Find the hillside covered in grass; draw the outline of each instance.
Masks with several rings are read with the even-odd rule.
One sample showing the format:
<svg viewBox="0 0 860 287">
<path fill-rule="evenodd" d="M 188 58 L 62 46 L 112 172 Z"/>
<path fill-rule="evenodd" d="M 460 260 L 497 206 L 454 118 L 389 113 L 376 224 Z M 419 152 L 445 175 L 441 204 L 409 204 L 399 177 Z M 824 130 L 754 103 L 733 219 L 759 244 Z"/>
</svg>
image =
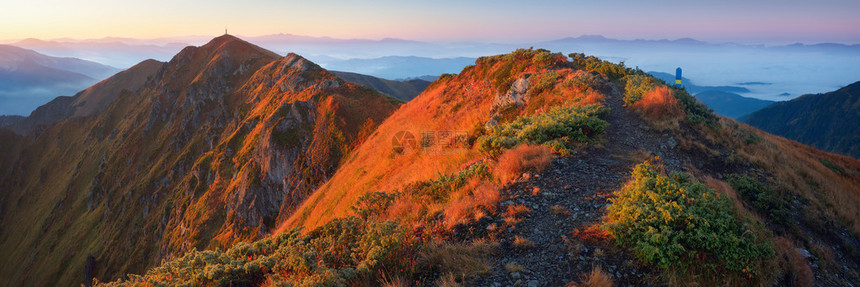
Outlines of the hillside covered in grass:
<svg viewBox="0 0 860 287">
<path fill-rule="evenodd" d="M 221 251 L 194 251 L 117 285 L 178 284 L 207 285 L 377 285 L 484 286 L 675 285 L 698 284 L 822 286 L 847 285 L 860 279 L 856 249 L 860 248 L 860 161 L 819 151 L 716 115 L 684 91 L 638 71 L 580 54 L 561 55 L 544 50 L 522 49 L 509 54 L 481 58 L 457 75 L 443 75 L 420 95 L 390 115 L 316 191 L 269 238 Z"/>
<path fill-rule="evenodd" d="M 832 92 L 822 94 L 806 95 L 797 98 L 790 101 L 778 103 L 753 113 L 744 119 L 745 122 L 770 133 L 792 139 L 819 149 L 850 156 L 860 159 L 860 135 L 856 131 L 860 126 L 860 81 Z"/>
<path fill-rule="evenodd" d="M 236 243 L 267 237 L 280 217 L 287 217 L 306 196 L 334 172 L 352 150 L 401 104 L 398 100 L 341 79 L 294 53 L 283 57 L 227 34 L 199 47 L 187 47 L 167 63 L 147 61 L 82 92 L 63 108 L 69 115 L 52 120 L 58 122 L 37 125 L 39 131 L 19 137 L 4 130 L 0 155 L 0 258 L 0 276 L 12 285 L 75 285 L 93 278 L 117 280 L 129 273 L 140 273 L 164 260 L 189 251 L 229 247 Z"/>
<path fill-rule="evenodd" d="M 0 254 L 9 259 L 0 266 L 0 275 L 14 283 L 71 285 L 91 278 L 110 286 L 273 286 L 444 286 L 717 285 L 843 286 L 860 280 L 860 188 L 860 160 L 823 152 L 714 114 L 689 94 L 639 70 L 576 53 L 565 55 L 540 49 L 520 49 L 508 54 L 483 57 L 457 74 L 444 74 L 408 104 L 347 82 L 296 55 L 278 56 L 231 36 L 222 36 L 203 46 L 186 48 L 137 89 L 123 89 L 100 113 L 63 120 L 28 138 L 0 129 L 0 160 L 2 212 Z"/>
</svg>

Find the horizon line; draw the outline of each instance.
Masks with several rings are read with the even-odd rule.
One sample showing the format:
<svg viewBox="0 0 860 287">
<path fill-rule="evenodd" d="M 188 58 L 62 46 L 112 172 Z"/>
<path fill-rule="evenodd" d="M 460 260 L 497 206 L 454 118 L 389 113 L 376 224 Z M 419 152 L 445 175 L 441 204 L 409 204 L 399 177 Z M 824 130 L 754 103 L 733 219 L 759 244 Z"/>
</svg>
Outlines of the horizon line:
<svg viewBox="0 0 860 287">
<path fill-rule="evenodd" d="M 855 42 L 844 41 L 814 40 L 809 41 L 799 40 L 760 40 L 756 42 L 744 39 L 739 39 L 722 41 L 704 40 L 688 36 L 673 38 L 662 37 L 658 38 L 617 38 L 600 34 L 585 34 L 564 36 L 530 40 L 526 39 L 477 39 L 418 39 L 391 37 L 341 38 L 330 36 L 319 36 L 295 34 L 281 32 L 277 33 L 253 35 L 227 34 L 244 39 L 251 38 L 258 38 L 272 36 L 288 36 L 308 38 L 323 40 L 356 41 L 374 41 L 379 42 L 387 40 L 395 40 L 433 44 L 448 43 L 511 44 L 509 45 L 556 41 L 560 40 L 599 37 L 607 40 L 626 41 L 651 41 L 655 42 L 689 40 L 716 45 L 733 44 L 754 46 L 758 45 L 771 46 L 785 46 L 799 44 L 806 45 L 839 44 L 849 46 L 860 45 L 860 39 Z M 210 35 L 200 34 L 191 34 L 187 35 L 154 37 L 144 37 L 114 36 L 79 38 L 70 37 L 46 38 L 32 37 L 9 39 L 0 39 L 1 44 L 12 44 L 28 40 L 36 40 L 46 42 L 57 42 L 62 43 L 112 40 L 116 39 L 119 43 L 123 40 L 146 41 L 165 41 L 161 44 L 168 44 L 175 41 L 170 40 L 187 40 L 194 38 L 214 39 L 225 34 L 214 34 Z"/>
</svg>

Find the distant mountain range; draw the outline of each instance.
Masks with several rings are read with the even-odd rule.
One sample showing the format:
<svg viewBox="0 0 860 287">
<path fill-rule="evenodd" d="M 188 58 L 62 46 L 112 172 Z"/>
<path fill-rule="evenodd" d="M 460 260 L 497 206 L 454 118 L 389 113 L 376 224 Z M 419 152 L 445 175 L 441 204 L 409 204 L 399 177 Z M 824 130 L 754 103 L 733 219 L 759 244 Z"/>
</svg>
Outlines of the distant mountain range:
<svg viewBox="0 0 860 287">
<path fill-rule="evenodd" d="M 86 40 L 62 39 L 48 41 L 31 38 L 9 43 L 8 44 L 37 51 L 44 54 L 79 58 L 121 68 L 128 68 L 146 59 L 168 60 L 185 47 L 189 45 L 187 41 L 207 41 L 194 37 L 185 37 L 181 38 L 169 38 L 154 40 L 144 40 L 125 38 L 110 38 Z"/>
<path fill-rule="evenodd" d="M 768 132 L 801 142 L 826 151 L 848 155 L 860 159 L 860 81 L 832 92 L 821 94 L 805 95 L 786 102 L 779 102 L 753 113 L 745 118 L 745 122 Z"/>
<path fill-rule="evenodd" d="M 432 82 L 421 79 L 415 79 L 399 81 L 384 79 L 366 75 L 354 73 L 337 71 L 330 71 L 334 74 L 344 80 L 371 88 L 380 92 L 398 99 L 402 101 L 407 102 L 419 95 Z"/>
<path fill-rule="evenodd" d="M 331 60 L 323 60 L 321 64 L 327 69 L 339 71 L 346 71 L 374 76 L 387 79 L 400 79 L 430 75 L 438 76 L 444 73 L 457 73 L 464 67 L 474 63 L 475 58 L 462 57 L 452 58 L 433 58 L 409 56 L 388 56 L 379 58 L 363 59 Z"/>
<path fill-rule="evenodd" d="M 699 86 L 692 83 L 689 79 L 682 77 L 682 85 L 696 98 L 713 110 L 718 114 L 736 119 L 749 114 L 770 105 L 775 101 L 764 100 L 742 96 L 738 93 L 748 93 L 751 91 L 745 87 L 733 86 Z M 652 75 L 668 83 L 674 83 L 675 76 L 667 73 L 659 72 L 648 72 Z M 763 84 L 765 83 L 740 83 L 738 84 L 750 85 Z"/>
<path fill-rule="evenodd" d="M 0 103 L 0 115 L 26 115 L 36 107 L 45 103 L 58 96 L 69 96 L 119 71 L 119 69 L 97 63 L 74 58 L 64 58 L 47 56 L 34 51 L 13 46 L 5 45 L 0 45 Z"/>
</svg>

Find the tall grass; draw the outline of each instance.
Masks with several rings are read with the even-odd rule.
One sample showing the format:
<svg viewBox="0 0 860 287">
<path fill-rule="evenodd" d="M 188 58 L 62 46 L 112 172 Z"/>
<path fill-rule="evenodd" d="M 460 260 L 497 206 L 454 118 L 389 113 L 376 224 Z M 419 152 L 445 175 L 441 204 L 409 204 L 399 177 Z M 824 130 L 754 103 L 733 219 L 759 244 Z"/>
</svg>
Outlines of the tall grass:
<svg viewBox="0 0 860 287">
<path fill-rule="evenodd" d="M 680 108 L 678 100 L 672 95 L 672 91 L 667 86 L 659 86 L 644 94 L 641 99 L 637 101 L 633 104 L 633 108 L 644 114 L 644 115 L 653 119 L 662 119 L 683 116 L 684 112 Z"/>
<path fill-rule="evenodd" d="M 539 172 L 549 165 L 553 157 L 549 148 L 541 145 L 532 145 L 524 144 L 512 149 L 506 151 L 500 156 L 493 172 L 494 176 L 500 181 L 504 183 L 516 178 L 527 171 Z"/>
</svg>

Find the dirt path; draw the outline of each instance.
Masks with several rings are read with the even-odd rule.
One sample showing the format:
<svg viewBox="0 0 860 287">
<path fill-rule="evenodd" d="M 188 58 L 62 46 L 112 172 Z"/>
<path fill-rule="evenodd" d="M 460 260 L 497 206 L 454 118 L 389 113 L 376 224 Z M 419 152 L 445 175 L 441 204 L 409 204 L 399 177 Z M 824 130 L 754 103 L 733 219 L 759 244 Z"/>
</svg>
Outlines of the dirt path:
<svg viewBox="0 0 860 287">
<path fill-rule="evenodd" d="M 595 266 L 599 266 L 613 277 L 613 281 L 618 285 L 642 285 L 645 271 L 638 267 L 633 258 L 605 240 L 585 240 L 574 234 L 574 230 L 583 230 L 598 223 L 605 213 L 608 202 L 605 195 L 620 188 L 628 179 L 635 162 L 628 159 L 629 155 L 641 149 L 664 159 L 664 164 L 670 169 L 679 169 L 681 161 L 676 157 L 674 140 L 668 135 L 658 133 L 648 127 L 639 116 L 624 108 L 621 94 L 616 88 L 606 100 L 607 105 L 612 110 L 606 119 L 610 125 L 604 132 L 604 143 L 600 146 L 586 148 L 583 152 L 569 157 L 556 159 L 550 166 L 542 172 L 511 184 L 502 191 L 509 199 L 502 206 L 522 204 L 531 210 L 516 227 L 502 232 L 501 249 L 493 260 L 494 266 L 492 274 L 481 278 L 475 283 L 480 286 L 562 286 L 571 281 L 577 282 Z M 516 237 L 524 238 L 533 243 L 534 247 L 521 247 L 513 243 Z M 517 271 L 513 265 L 521 267 L 522 271 Z M 541 190 L 535 194 L 535 187 Z"/>
</svg>

